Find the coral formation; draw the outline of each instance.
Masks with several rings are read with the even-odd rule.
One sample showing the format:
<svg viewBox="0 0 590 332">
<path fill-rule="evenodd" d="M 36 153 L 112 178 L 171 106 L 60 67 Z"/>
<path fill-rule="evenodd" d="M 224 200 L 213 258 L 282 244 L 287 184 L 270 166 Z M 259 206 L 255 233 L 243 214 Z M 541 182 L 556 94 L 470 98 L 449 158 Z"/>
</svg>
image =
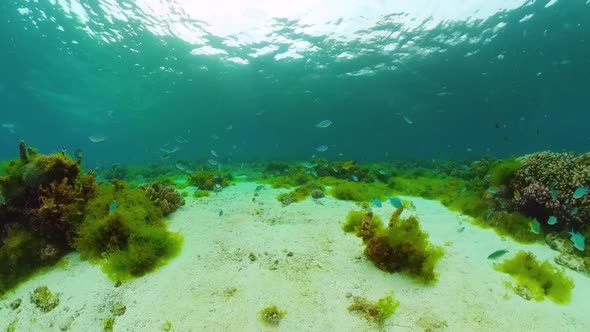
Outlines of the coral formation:
<svg viewBox="0 0 590 332">
<path fill-rule="evenodd" d="M 587 226 L 590 219 L 590 195 L 585 195 L 580 198 L 574 198 L 573 194 L 577 187 L 590 186 L 590 163 L 584 155 L 577 158 L 568 153 L 555 153 L 547 151 L 528 155 L 521 158 L 522 166 L 514 175 L 511 185 L 518 194 L 513 198 L 517 210 L 540 221 L 544 227 L 556 230 L 582 230 Z M 553 227 L 545 224 L 550 216 L 556 216 L 557 222 Z"/>
<path fill-rule="evenodd" d="M 164 216 L 166 216 L 185 204 L 185 201 L 181 195 L 175 191 L 173 187 L 164 185 L 164 184 L 157 182 L 143 185 L 141 187 L 146 193 L 152 202 L 162 210 Z"/>
<path fill-rule="evenodd" d="M 566 276 L 563 271 L 558 269 L 546 261 L 542 262 L 537 261 L 535 255 L 529 252 L 519 251 L 514 257 L 494 266 L 496 270 L 510 275 L 516 281 L 516 286 L 511 286 L 514 291 L 525 298 L 529 297 L 537 301 L 541 301 L 546 297 L 557 303 L 565 303 L 569 302 L 572 290 L 574 286 L 572 279 Z"/>
<path fill-rule="evenodd" d="M 433 271 L 436 264 L 443 254 L 442 248 L 431 245 L 428 241 L 428 235 L 421 230 L 416 216 L 412 215 L 404 219 L 399 217 L 404 209 L 397 209 L 392 215 L 387 229 L 373 221 L 374 216 L 371 211 L 365 213 L 359 226 L 355 226 L 356 221 L 347 222 L 348 226 L 343 229 L 355 229 L 358 236 L 362 238 L 365 245 L 365 254 L 377 267 L 385 271 L 394 273 L 404 271 L 426 283 L 436 281 L 437 274 Z M 350 217 L 351 221 L 357 219 L 357 215 Z"/>
</svg>

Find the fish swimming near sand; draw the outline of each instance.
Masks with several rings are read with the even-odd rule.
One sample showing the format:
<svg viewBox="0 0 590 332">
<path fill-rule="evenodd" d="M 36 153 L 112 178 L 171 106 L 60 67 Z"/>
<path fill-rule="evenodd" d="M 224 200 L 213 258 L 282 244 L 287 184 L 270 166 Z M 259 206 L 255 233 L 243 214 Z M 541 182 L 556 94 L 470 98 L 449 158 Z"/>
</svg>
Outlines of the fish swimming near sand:
<svg viewBox="0 0 590 332">
<path fill-rule="evenodd" d="M 89 140 L 94 143 L 98 143 L 106 141 L 109 138 L 103 135 L 94 135 L 89 137 Z"/>
<path fill-rule="evenodd" d="M 499 258 L 509 252 L 507 249 L 500 249 L 502 250 L 497 250 L 490 254 L 487 258 L 487 259 L 491 259 L 493 260 Z"/>
<path fill-rule="evenodd" d="M 377 207 L 381 208 L 382 206 L 382 202 L 377 198 L 371 198 L 371 202 Z"/>
</svg>

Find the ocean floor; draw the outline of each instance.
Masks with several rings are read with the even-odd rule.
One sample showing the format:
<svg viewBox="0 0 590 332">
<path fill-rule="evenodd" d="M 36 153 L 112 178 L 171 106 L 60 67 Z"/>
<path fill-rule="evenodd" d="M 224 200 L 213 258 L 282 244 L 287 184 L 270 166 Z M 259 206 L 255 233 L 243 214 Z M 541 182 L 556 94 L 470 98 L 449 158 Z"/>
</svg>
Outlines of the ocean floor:
<svg viewBox="0 0 590 332">
<path fill-rule="evenodd" d="M 187 204 L 169 218 L 170 228 L 184 236 L 184 246 L 180 255 L 155 272 L 116 287 L 97 266 L 81 260 L 76 253 L 65 257 L 65 264 L 25 282 L 0 300 L 0 329 L 5 329 L 16 320 L 16 331 L 103 331 L 103 320 L 111 315 L 112 304 L 120 302 L 126 306 L 126 313 L 115 318 L 114 331 L 160 331 L 167 321 L 172 325 L 171 331 L 372 331 L 380 329 L 346 310 L 355 295 L 377 300 L 393 291 L 401 306 L 386 322 L 382 330 L 397 331 L 581 331 L 590 327 L 587 302 L 590 297 L 590 278 L 570 270 L 566 272 L 575 282 L 571 303 L 561 306 L 548 300 L 543 302 L 527 301 L 513 293 L 503 284 L 510 277 L 494 270 L 487 256 L 496 250 L 507 248 L 510 252 L 505 257 L 524 249 L 533 252 L 540 259 L 552 259 L 559 254 L 543 244 L 522 245 L 500 237 L 490 229 L 482 229 L 469 223 L 467 217 L 448 210 L 438 202 L 403 196 L 414 203 L 423 229 L 430 234 L 431 242 L 444 247 L 445 254 L 438 264 L 439 281 L 433 286 L 424 286 L 401 274 L 389 274 L 378 269 L 364 257 L 361 238 L 343 232 L 340 227 L 349 211 L 358 208 L 355 204 L 326 197 L 316 200 L 311 199 L 284 207 L 275 198 L 282 191 L 266 187 L 255 196 L 256 183 L 239 183 L 207 198 L 187 198 Z M 43 284 L 60 297 L 60 304 L 53 310 L 44 314 L 29 301 L 30 293 Z M 267 326 L 258 320 L 257 312 L 270 304 L 288 312 L 277 326 Z M 394 208 L 388 205 L 373 211 L 387 221 Z M 11 310 L 10 303 L 20 298 L 23 302 L 17 310 Z"/>
</svg>

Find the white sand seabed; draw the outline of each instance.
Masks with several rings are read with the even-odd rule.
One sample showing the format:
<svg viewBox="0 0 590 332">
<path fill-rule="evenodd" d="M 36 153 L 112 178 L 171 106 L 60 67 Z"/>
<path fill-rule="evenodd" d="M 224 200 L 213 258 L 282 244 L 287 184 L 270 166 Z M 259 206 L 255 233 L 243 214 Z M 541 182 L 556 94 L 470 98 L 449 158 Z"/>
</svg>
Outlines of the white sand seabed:
<svg viewBox="0 0 590 332">
<path fill-rule="evenodd" d="M 438 202 L 410 197 L 403 198 L 413 201 L 423 229 L 429 233 L 431 242 L 444 247 L 445 254 L 437 266 L 439 281 L 433 286 L 420 285 L 406 275 L 384 273 L 364 257 L 362 241 L 354 235 L 343 233 L 340 227 L 349 211 L 358 208 L 354 203 L 338 201 L 330 197 L 282 206 L 275 197 L 284 190 L 262 189 L 253 203 L 256 183 L 240 183 L 208 198 L 187 200 L 187 205 L 170 216 L 170 228 L 185 237 L 182 253 L 157 271 L 116 288 L 97 266 L 81 260 L 77 254 L 67 255 L 67 267 L 48 272 L 24 283 L 3 297 L 0 303 L 0 329 L 4 329 L 17 318 L 17 331 L 58 331 L 70 322 L 69 331 L 103 331 L 102 320 L 110 315 L 111 304 L 120 302 L 126 305 L 126 313 L 116 318 L 114 331 L 160 331 L 164 322 L 171 321 L 173 331 L 373 331 L 379 329 L 347 311 L 352 299 L 345 294 L 376 300 L 393 291 L 402 305 L 381 329 L 391 331 L 582 331 L 590 328 L 590 316 L 586 313 L 590 292 L 590 278 L 569 270 L 565 272 L 574 279 L 575 287 L 570 304 L 560 305 L 547 300 L 542 302 L 528 301 L 516 295 L 502 283 L 510 277 L 494 270 L 487 256 L 496 249 L 508 248 L 511 255 L 522 249 L 530 251 L 542 259 L 551 259 L 559 254 L 544 245 L 521 245 L 502 238 L 489 229 L 482 229 L 467 222 L 467 217 L 449 211 Z M 29 301 L 29 293 L 42 284 L 61 297 L 59 306 L 49 313 L 42 313 Z M 277 326 L 266 326 L 257 319 L 258 310 L 274 304 L 288 312 Z M 373 211 L 387 221 L 394 209 L 388 204 Z M 17 298 L 23 299 L 20 308 L 14 311 L 7 306 Z M 256 256 L 255 262 L 249 259 L 250 252 Z M 228 291 L 233 288 L 237 289 L 233 295 Z M 464 232 L 456 231 L 464 226 Z"/>
</svg>

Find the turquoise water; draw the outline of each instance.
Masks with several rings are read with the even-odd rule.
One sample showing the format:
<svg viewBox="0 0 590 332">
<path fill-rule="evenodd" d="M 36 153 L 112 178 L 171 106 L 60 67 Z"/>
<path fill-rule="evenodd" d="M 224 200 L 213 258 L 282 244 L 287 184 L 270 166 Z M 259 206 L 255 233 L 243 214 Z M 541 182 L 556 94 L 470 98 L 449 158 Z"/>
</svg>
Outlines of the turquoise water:
<svg viewBox="0 0 590 332">
<path fill-rule="evenodd" d="M 0 327 L 9 331 L 474 331 L 579 331 L 590 325 L 587 309 L 590 289 L 590 172 L 588 90 L 590 83 L 590 0 L 351 1 L 319 0 L 278 1 L 104 0 L 1 0 L 0 15 Z"/>
<path fill-rule="evenodd" d="M 19 138 L 47 153 L 65 146 L 70 151 L 81 148 L 89 164 L 120 162 L 138 164 L 162 159 L 160 148 L 180 147 L 172 159 L 208 159 L 211 148 L 224 158 L 240 161 L 267 159 L 308 159 L 313 155 L 361 160 L 388 160 L 414 158 L 475 159 L 487 154 L 502 157 L 549 149 L 584 151 L 589 143 L 586 115 L 590 65 L 588 55 L 590 7 L 587 1 L 479 1 L 448 3 L 433 1 L 376 1 L 364 4 L 352 1 L 326 1 L 277 4 L 272 1 L 217 1 L 213 4 L 194 4 L 190 1 L 82 1 L 56 0 L 26 1 L 6 0 L 1 3 L 0 44 L 3 65 L 0 74 L 0 133 L 0 159 L 13 158 Z M 325 118 L 334 122 L 328 129 L 318 129 L 313 126 Z M 104 142 L 92 143 L 89 136 L 104 136 Z M 314 149 L 322 144 L 329 148 L 323 153 Z M 174 138 L 181 136 L 188 143 L 178 143 Z"/>
</svg>

